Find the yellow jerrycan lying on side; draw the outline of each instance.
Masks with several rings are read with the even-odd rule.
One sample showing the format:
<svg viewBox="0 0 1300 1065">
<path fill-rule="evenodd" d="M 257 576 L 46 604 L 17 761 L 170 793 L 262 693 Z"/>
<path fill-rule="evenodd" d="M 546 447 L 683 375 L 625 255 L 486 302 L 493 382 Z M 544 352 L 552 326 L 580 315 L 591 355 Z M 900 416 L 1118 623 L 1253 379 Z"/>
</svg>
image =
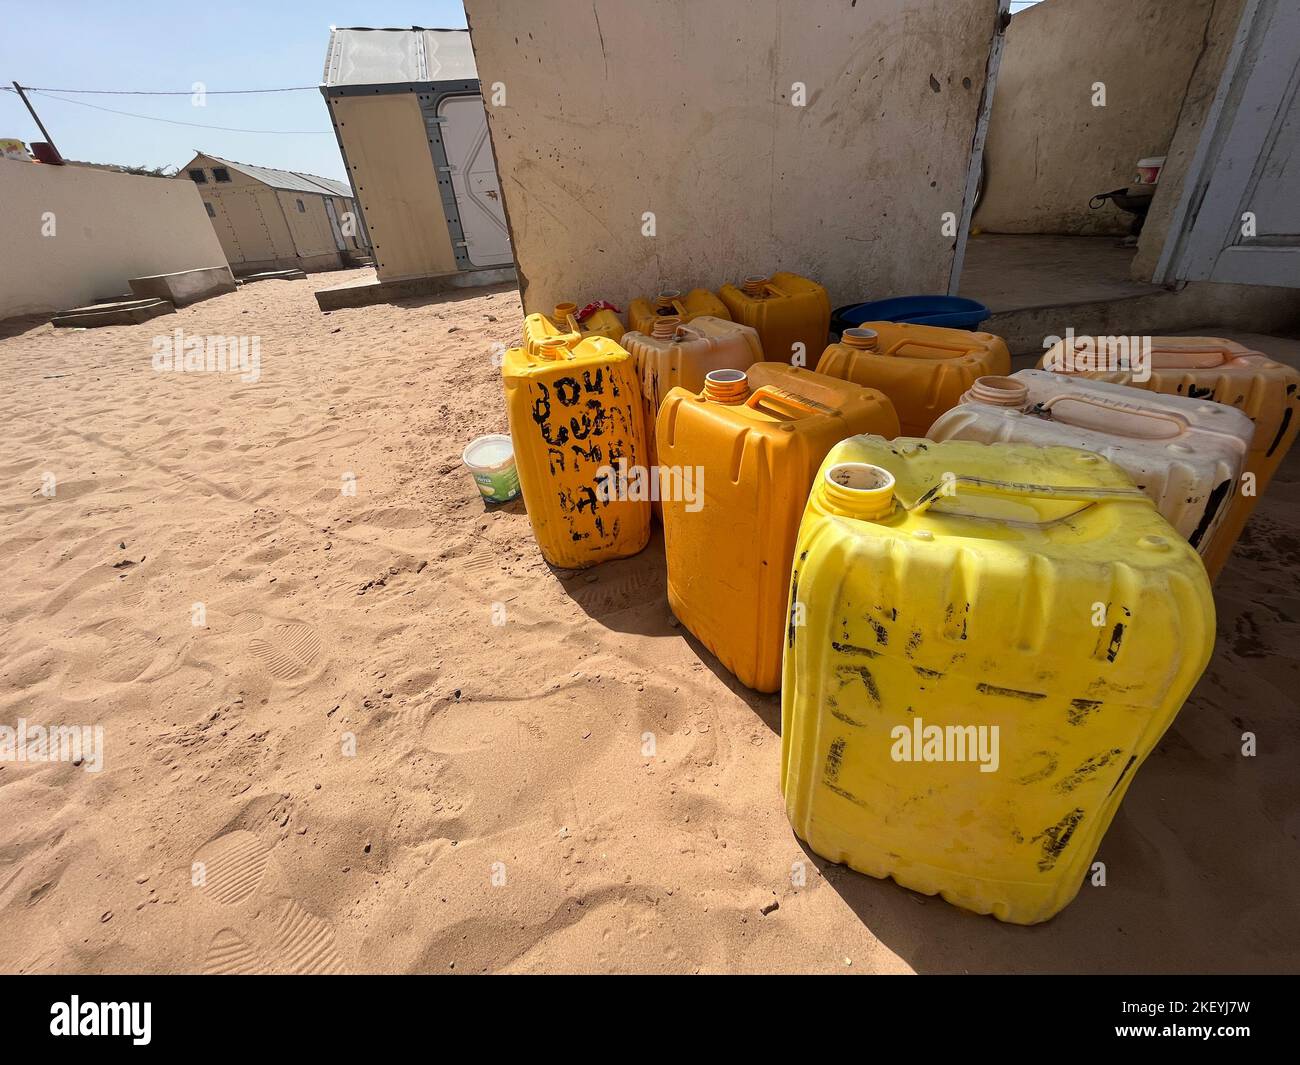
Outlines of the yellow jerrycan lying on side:
<svg viewBox="0 0 1300 1065">
<path fill-rule="evenodd" d="M 620 342 L 625 330 L 621 320 L 616 312 L 607 308 L 600 308 L 592 312 L 586 319 L 579 321 L 577 315 L 579 310 L 576 304 L 571 302 L 558 303 L 550 317 L 539 313 L 527 315 L 524 322 L 523 337 L 525 350 L 534 351 L 543 343 L 556 338 L 562 339 L 570 348 L 590 336 L 603 336 L 615 341 Z"/>
<path fill-rule="evenodd" d="M 1095 350 L 1095 337 L 1073 337 L 1075 349 L 1067 352 L 1064 339 L 1046 353 L 1039 365 L 1051 371 L 1136 387 L 1163 394 L 1184 396 L 1235 406 L 1254 422 L 1254 436 L 1243 470 L 1253 481 L 1252 490 L 1237 490 L 1210 551 L 1205 554 L 1205 565 L 1213 581 L 1219 575 L 1257 503 L 1300 431 L 1300 372 L 1230 340 L 1211 337 L 1152 337 L 1150 376 L 1127 369 L 1092 369 L 1105 361 L 1107 353 Z"/>
<path fill-rule="evenodd" d="M 680 291 L 672 290 L 662 292 L 652 300 L 643 298 L 634 299 L 628 308 L 628 330 L 650 335 L 657 318 L 674 317 L 683 323 L 688 323 L 697 317 L 706 316 L 717 319 L 730 320 L 730 314 L 726 307 L 714 293 L 706 289 L 696 288 L 683 295 Z"/>
<path fill-rule="evenodd" d="M 839 343 L 826 346 L 817 364 L 818 372 L 881 390 L 891 399 L 898 413 L 902 435 L 923 436 L 937 417 L 954 406 L 978 377 L 1010 374 L 1010 356 L 1004 340 L 992 334 L 906 323 L 868 322 L 861 327 L 844 330 Z"/>
<path fill-rule="evenodd" d="M 1095 454 L 1068 448 L 862 436 L 843 441 L 828 454 L 816 479 L 800 529 L 792 578 L 782 694 L 782 788 L 793 829 L 820 856 L 974 911 L 1022 925 L 1047 920 L 1074 898 L 1132 777 L 1175 717 L 1209 660 L 1215 632 L 1214 602 L 1201 560 L 1124 473 Z"/>
<path fill-rule="evenodd" d="M 510 431 L 521 490 L 538 545 L 547 561 L 561 568 L 582 568 L 637 553 L 645 547 L 650 533 L 650 495 L 620 490 L 620 475 L 646 466 L 645 429 L 639 390 L 631 358 L 619 344 L 605 337 L 588 337 L 571 346 L 560 336 L 539 343 L 536 354 L 522 348 L 508 350 L 503 367 Z"/>
<path fill-rule="evenodd" d="M 666 397 L 656 426 L 662 486 L 666 469 L 675 481 L 690 477 L 695 495 L 665 494 L 662 503 L 669 603 L 676 617 L 746 686 L 769 693 L 779 688 L 787 590 L 796 533 L 813 476 L 826 453 L 838 440 L 858 432 L 896 433 L 898 419 L 881 394 L 780 363 L 761 362 L 744 371 L 724 370 L 711 373 L 701 394 L 673 388 Z"/>
<path fill-rule="evenodd" d="M 1004 377 L 979 377 L 957 406 L 939 417 L 926 435 L 933 441 L 958 440 L 1067 446 L 1095 452 L 1121 468 L 1154 500 L 1158 510 L 1203 557 L 1215 549 L 1222 523 L 1229 510 L 1255 427 L 1242 412 L 1224 404 L 1129 388 L 1111 383 L 1029 369 Z"/>
<path fill-rule="evenodd" d="M 752 327 L 758 332 L 766 360 L 809 367 L 828 340 L 831 309 L 827 291 L 816 282 L 792 273 L 778 272 L 769 277 L 754 275 L 746 278 L 742 286 L 724 285 L 717 293 L 733 320 Z"/>
</svg>

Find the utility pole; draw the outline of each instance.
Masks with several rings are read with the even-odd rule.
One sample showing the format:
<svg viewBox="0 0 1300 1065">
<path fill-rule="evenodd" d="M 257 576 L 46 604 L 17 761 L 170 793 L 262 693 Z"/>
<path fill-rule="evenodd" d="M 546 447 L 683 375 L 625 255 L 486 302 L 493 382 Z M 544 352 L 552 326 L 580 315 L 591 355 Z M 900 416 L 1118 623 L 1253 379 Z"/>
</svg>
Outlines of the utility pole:
<svg viewBox="0 0 1300 1065">
<path fill-rule="evenodd" d="M 23 87 L 15 80 L 12 84 L 15 90 L 36 123 L 55 158 L 61 164 L 63 160 L 52 139 L 25 93 Z"/>
</svg>

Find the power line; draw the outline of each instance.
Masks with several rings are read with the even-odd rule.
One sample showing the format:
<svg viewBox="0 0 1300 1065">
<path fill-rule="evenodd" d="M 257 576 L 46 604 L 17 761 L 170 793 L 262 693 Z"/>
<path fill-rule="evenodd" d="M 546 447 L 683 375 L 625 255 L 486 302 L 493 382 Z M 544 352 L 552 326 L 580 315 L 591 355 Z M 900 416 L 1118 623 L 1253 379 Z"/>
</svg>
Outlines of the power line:
<svg viewBox="0 0 1300 1065">
<path fill-rule="evenodd" d="M 28 91 L 57 92 L 79 95 L 129 95 L 152 96 L 193 96 L 197 90 L 166 90 L 162 91 L 144 90 L 88 90 L 24 86 Z M 302 86 L 229 90 L 202 90 L 205 95 L 229 95 L 275 93 L 306 91 L 319 92 L 320 87 L 316 85 Z"/>
<path fill-rule="evenodd" d="M 332 135 L 332 131 L 312 130 L 276 130 L 239 128 L 189 122 L 127 112 L 53 95 L 46 91 L 27 89 L 46 98 L 68 103 L 122 116 L 165 123 L 221 131 L 260 134 L 293 135 Z"/>
</svg>

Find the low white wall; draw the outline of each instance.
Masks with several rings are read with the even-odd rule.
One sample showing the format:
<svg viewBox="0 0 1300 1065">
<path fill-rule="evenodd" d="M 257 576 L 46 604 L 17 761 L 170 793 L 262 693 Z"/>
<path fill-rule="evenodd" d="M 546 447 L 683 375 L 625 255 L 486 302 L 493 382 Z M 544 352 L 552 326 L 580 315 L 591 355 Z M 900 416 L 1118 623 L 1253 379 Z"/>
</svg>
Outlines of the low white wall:
<svg viewBox="0 0 1300 1065">
<path fill-rule="evenodd" d="M 623 301 L 670 287 L 716 286 L 752 274 L 788 270 L 822 281 L 835 301 L 947 290 L 956 239 L 944 213 L 961 216 L 968 165 L 997 18 L 994 0 L 708 0 L 464 0 L 527 311 L 550 308 L 558 299 Z M 647 211 L 655 215 L 655 237 L 642 235 Z"/>
<path fill-rule="evenodd" d="M 100 298 L 129 294 L 129 278 L 228 264 L 193 183 L 72 166 L 53 166 L 0 158 L 0 201 L 4 214 L 4 251 L 0 258 L 0 318 L 68 309 Z"/>
</svg>

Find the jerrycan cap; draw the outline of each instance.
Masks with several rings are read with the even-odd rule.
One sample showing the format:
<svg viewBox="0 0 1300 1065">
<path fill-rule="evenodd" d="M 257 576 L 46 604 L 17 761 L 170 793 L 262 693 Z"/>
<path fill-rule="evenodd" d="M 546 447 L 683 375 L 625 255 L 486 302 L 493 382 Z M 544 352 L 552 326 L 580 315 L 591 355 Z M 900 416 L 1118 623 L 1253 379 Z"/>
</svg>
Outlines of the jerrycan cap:
<svg viewBox="0 0 1300 1065">
<path fill-rule="evenodd" d="M 576 313 L 578 309 L 576 303 L 570 302 L 556 303 L 553 314 L 553 319 L 557 322 L 562 324 L 567 322 L 568 318 Z"/>
<path fill-rule="evenodd" d="M 565 337 L 559 336 L 544 337 L 536 343 L 536 351 L 539 358 L 546 359 L 559 359 L 568 357 L 570 353 Z"/>
<path fill-rule="evenodd" d="M 729 369 L 718 369 L 706 374 L 703 394 L 705 398 L 727 405 L 736 405 L 746 401 L 750 393 L 747 374 L 743 370 Z"/>
<path fill-rule="evenodd" d="M 766 285 L 770 282 L 770 278 L 766 275 L 755 274 L 746 276 L 742 285 L 742 289 L 745 294 L 753 298 L 761 298 L 764 294 Z"/>
<path fill-rule="evenodd" d="M 680 299 L 681 294 L 680 290 L 670 289 L 666 289 L 661 291 L 656 298 L 655 303 L 656 310 L 661 312 L 673 307 L 674 302 Z"/>
<path fill-rule="evenodd" d="M 651 336 L 660 339 L 672 339 L 675 335 L 677 329 L 682 323 L 681 317 L 674 314 L 657 317 L 652 323 Z"/>
<path fill-rule="evenodd" d="M 842 330 L 841 343 L 850 347 L 866 350 L 875 350 L 878 345 L 878 333 L 874 330 L 861 327 L 856 327 Z"/>
<path fill-rule="evenodd" d="M 1024 382 L 1008 376 L 984 376 L 975 380 L 970 388 L 961 398 L 960 402 L 967 403 L 977 402 L 997 407 L 1023 409 L 1027 403 L 1028 389 Z"/>
<path fill-rule="evenodd" d="M 861 462 L 846 462 L 832 465 L 824 474 L 824 488 L 827 499 L 835 510 L 848 516 L 869 520 L 875 520 L 887 517 L 893 508 L 895 479 L 889 471 L 881 467 Z"/>
</svg>

